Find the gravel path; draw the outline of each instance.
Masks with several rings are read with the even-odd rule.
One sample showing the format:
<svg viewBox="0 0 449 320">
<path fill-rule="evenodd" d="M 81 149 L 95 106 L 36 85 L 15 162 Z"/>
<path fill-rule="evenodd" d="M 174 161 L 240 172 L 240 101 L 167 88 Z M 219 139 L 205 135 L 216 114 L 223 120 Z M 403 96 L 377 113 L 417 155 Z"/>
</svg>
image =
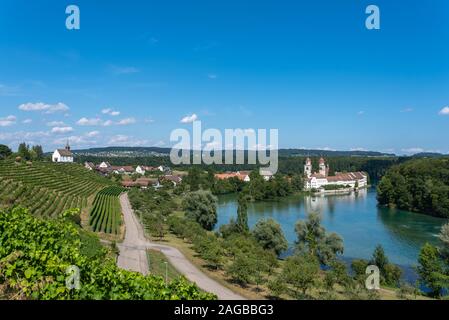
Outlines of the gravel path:
<svg viewBox="0 0 449 320">
<path fill-rule="evenodd" d="M 124 242 L 117 245 L 119 249 L 118 266 L 124 269 L 139 272 L 143 274 L 148 274 L 148 263 L 145 250 L 150 248 L 161 251 L 175 268 L 189 280 L 205 291 L 213 293 L 221 300 L 243 300 L 244 298 L 210 278 L 202 272 L 189 261 L 185 257 L 179 250 L 173 247 L 165 245 L 153 243 L 145 238 L 142 226 L 133 212 L 127 194 L 125 193 L 120 196 L 120 201 L 122 208 L 126 229 Z"/>
</svg>

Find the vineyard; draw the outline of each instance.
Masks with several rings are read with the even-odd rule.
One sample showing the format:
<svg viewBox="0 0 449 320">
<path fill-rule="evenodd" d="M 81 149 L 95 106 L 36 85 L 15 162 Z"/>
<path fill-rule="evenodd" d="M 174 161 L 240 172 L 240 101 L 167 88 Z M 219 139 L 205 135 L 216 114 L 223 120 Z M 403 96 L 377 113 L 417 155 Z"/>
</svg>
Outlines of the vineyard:
<svg viewBox="0 0 449 320">
<path fill-rule="evenodd" d="M 121 208 L 118 196 L 126 190 L 116 186 L 109 186 L 98 192 L 93 203 L 93 206 L 90 213 L 89 223 L 95 232 L 102 232 L 106 233 L 119 234 L 121 222 Z"/>
<path fill-rule="evenodd" d="M 53 217 L 67 209 L 72 208 L 79 208 L 86 213 L 96 193 L 113 184 L 112 182 L 94 173 L 87 170 L 82 166 L 77 164 L 60 164 L 43 162 L 23 163 L 19 163 L 4 160 L 6 161 L 0 161 L 0 203 L 7 206 L 20 205 L 29 209 L 31 213 L 37 216 L 48 217 Z"/>
</svg>

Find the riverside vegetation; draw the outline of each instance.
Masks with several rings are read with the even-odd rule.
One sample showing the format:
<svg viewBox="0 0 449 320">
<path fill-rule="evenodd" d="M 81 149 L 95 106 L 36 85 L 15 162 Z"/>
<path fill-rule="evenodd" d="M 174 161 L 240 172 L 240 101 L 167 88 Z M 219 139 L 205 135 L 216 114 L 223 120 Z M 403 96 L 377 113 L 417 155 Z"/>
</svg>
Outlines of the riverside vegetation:
<svg viewBox="0 0 449 320">
<path fill-rule="evenodd" d="M 411 299 L 422 293 L 416 287 L 400 282 L 401 269 L 389 262 L 381 246 L 376 247 L 371 260 L 354 260 L 351 266 L 352 272 L 348 273 L 347 267 L 338 257 L 344 250 L 343 241 L 337 234 L 329 233 L 322 227 L 319 215 L 311 213 L 306 221 L 298 221 L 296 226 L 297 240 L 294 254 L 284 260 L 277 259 L 279 255 L 287 249 L 287 242 L 278 223 L 271 219 L 259 221 L 252 230 L 248 228 L 246 210 L 248 201 L 252 200 L 251 188 L 243 188 L 239 193 L 237 218 L 215 232 L 211 231 L 217 220 L 216 211 L 216 200 L 211 192 L 203 189 L 207 185 L 207 178 L 211 173 L 203 174 L 203 180 L 194 172 L 194 179 L 188 178 L 183 180 L 184 186 L 173 188 L 168 185 L 160 190 L 130 190 L 129 195 L 133 208 L 138 211 L 149 235 L 159 240 L 172 242 L 173 245 L 180 245 L 177 241 L 173 242 L 171 235 L 175 236 L 184 243 L 181 248 L 195 251 L 196 258 L 201 260 L 200 266 L 204 267 L 211 275 L 228 283 L 228 285 L 251 297 L 279 298 L 284 299 L 380 299 L 384 294 L 366 290 L 364 285 L 366 265 L 375 263 L 381 270 L 381 285 L 392 288 L 387 296 Z M 428 286 L 430 281 L 425 279 L 425 275 L 436 275 L 433 271 L 434 263 L 420 259 L 419 263 L 423 271 L 419 273 L 423 285 Z M 158 207 L 164 197 L 171 199 L 168 205 Z M 448 270 L 447 266 L 443 268 L 443 260 L 440 260 L 442 274 Z M 430 295 L 436 297 L 444 292 L 444 284 L 439 293 Z M 190 191 L 190 181 L 196 190 Z M 157 220 L 157 227 L 151 226 Z"/>
</svg>

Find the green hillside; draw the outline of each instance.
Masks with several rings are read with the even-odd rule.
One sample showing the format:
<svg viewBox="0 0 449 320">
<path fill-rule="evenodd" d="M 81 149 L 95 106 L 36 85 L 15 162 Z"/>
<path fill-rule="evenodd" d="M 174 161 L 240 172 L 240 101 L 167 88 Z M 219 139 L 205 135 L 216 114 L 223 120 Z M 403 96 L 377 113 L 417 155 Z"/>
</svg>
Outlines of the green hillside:
<svg viewBox="0 0 449 320">
<path fill-rule="evenodd" d="M 79 208 L 85 213 L 89 213 L 93 200 L 98 192 L 114 184 L 110 181 L 86 169 L 81 165 L 77 164 L 63 164 L 44 162 L 17 163 L 10 160 L 0 161 L 0 202 L 4 205 L 20 205 L 29 209 L 33 215 L 45 217 L 55 217 L 60 213 L 67 209 L 74 208 Z M 116 218 L 116 211 L 114 215 Z"/>
</svg>

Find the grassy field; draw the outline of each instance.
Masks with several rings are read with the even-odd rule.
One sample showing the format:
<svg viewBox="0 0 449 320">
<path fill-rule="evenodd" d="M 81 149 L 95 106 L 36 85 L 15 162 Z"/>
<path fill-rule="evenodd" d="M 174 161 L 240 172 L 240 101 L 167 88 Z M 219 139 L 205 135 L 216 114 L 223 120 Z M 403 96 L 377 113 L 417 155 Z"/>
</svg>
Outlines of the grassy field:
<svg viewBox="0 0 449 320">
<path fill-rule="evenodd" d="M 164 254 L 159 251 L 150 249 L 151 250 L 147 250 L 147 255 L 149 267 L 149 272 L 153 275 L 160 276 L 165 278 L 167 274 L 168 282 L 180 276 L 181 275 L 170 262 L 169 263 Z"/>
</svg>

